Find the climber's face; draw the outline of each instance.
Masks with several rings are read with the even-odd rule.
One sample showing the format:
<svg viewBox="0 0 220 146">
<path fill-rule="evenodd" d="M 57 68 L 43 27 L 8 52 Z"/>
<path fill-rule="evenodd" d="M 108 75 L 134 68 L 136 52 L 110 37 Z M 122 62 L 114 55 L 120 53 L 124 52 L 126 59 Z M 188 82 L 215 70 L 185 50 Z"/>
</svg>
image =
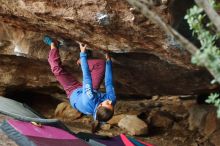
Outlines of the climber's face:
<svg viewBox="0 0 220 146">
<path fill-rule="evenodd" d="M 113 108 L 112 101 L 108 100 L 103 101 L 102 103 L 100 103 L 98 107 L 102 106 L 103 107 L 113 110 Z"/>
</svg>

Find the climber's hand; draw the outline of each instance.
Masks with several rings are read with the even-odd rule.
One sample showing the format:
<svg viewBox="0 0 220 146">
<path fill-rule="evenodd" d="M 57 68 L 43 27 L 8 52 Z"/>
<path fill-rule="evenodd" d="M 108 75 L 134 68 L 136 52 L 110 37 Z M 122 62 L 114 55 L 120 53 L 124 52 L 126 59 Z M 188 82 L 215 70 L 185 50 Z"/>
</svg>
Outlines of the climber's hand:
<svg viewBox="0 0 220 146">
<path fill-rule="evenodd" d="M 79 58 L 76 63 L 79 67 L 80 66 L 81 62 Z"/>
<path fill-rule="evenodd" d="M 80 47 L 80 51 L 84 53 L 85 51 L 86 53 L 86 49 L 87 45 L 85 44 L 81 44 L 83 43 L 79 42 Z"/>
<path fill-rule="evenodd" d="M 107 61 L 110 60 L 111 60 L 111 58 L 108 52 L 105 52 L 105 57 Z"/>
</svg>

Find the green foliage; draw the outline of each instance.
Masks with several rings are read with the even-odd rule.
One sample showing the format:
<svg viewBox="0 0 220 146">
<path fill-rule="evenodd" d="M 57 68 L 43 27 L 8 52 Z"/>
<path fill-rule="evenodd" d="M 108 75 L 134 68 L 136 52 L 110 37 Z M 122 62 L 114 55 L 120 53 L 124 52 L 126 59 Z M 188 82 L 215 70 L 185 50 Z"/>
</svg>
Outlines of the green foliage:
<svg viewBox="0 0 220 146">
<path fill-rule="evenodd" d="M 216 4 L 214 6 L 215 10 L 220 10 L 220 3 Z"/>
<path fill-rule="evenodd" d="M 208 98 L 206 101 L 207 103 L 214 104 L 214 106 L 218 107 L 217 108 L 217 117 L 220 118 L 220 101 L 219 97 L 220 95 L 217 93 L 212 93 Z"/>
<path fill-rule="evenodd" d="M 191 30 L 193 31 L 193 35 L 196 35 L 200 42 L 201 46 L 199 50 L 192 56 L 192 63 L 196 64 L 200 66 L 203 66 L 209 69 L 212 73 L 215 79 L 214 81 L 216 81 L 220 84 L 220 51 L 218 47 L 216 45 L 216 41 L 219 37 L 219 34 L 213 34 L 212 29 L 213 29 L 213 25 L 211 22 L 207 22 L 207 17 L 202 8 L 199 7 L 195 5 L 190 9 L 189 9 L 185 18 L 187 21 L 189 25 Z M 214 104 L 217 108 L 217 115 L 220 119 L 220 99 L 218 99 L 219 95 L 220 94 L 214 93 L 212 93 L 206 101 L 208 103 Z M 219 9 L 220 5 L 215 4 L 214 0 L 209 0 L 211 4 L 215 9 Z"/>
<path fill-rule="evenodd" d="M 215 34 L 214 35 L 208 30 L 212 27 L 213 27 L 212 23 L 208 23 L 204 22 L 207 20 L 206 14 L 203 11 L 203 9 L 198 7 L 199 6 L 193 6 L 192 8 L 188 10 L 187 14 L 185 17 L 189 25 L 191 30 L 193 31 L 193 35 L 196 35 L 199 40 L 200 40 L 201 46 L 201 47 L 192 58 L 192 63 L 196 64 L 200 66 L 203 66 L 211 70 L 214 74 L 217 81 L 220 82 L 220 62 L 219 64 L 220 58 L 220 52 L 219 48 L 215 45 L 216 40 L 219 38 L 219 35 Z M 213 1 L 212 4 L 213 5 L 214 5 Z"/>
</svg>

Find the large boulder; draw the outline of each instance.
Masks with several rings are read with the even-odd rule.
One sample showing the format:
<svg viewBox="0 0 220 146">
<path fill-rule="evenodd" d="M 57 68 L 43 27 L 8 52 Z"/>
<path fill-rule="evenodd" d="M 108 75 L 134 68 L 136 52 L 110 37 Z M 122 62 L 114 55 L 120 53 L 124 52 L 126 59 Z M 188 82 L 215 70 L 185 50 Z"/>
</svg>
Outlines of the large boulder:
<svg viewBox="0 0 220 146">
<path fill-rule="evenodd" d="M 189 124 L 189 130 L 198 130 L 200 134 L 204 136 L 205 137 L 209 137 L 212 135 L 217 135 L 213 133 L 220 130 L 220 119 L 217 118 L 216 108 L 212 106 L 208 105 L 197 105 L 195 106 L 190 108 L 189 111 L 189 116 L 188 120 Z"/>
<path fill-rule="evenodd" d="M 203 106 L 198 105 L 191 107 L 189 110 L 189 116 L 188 120 L 189 124 L 189 130 L 196 130 L 200 128 L 201 128 L 201 127 L 204 123 L 205 120 L 208 113 L 207 106 Z"/>
<path fill-rule="evenodd" d="M 131 135 L 144 135 L 148 134 L 148 126 L 145 122 L 140 119 L 135 115 L 127 115 L 119 121 L 118 126 L 123 129 L 124 129 Z"/>
<path fill-rule="evenodd" d="M 76 75 L 80 79 L 80 71 L 75 62 L 79 56 L 79 52 L 75 41 L 80 41 L 87 43 L 97 57 L 102 57 L 102 53 L 100 50 L 108 50 L 112 52 L 113 60 L 115 84 L 117 93 L 123 95 L 132 95 L 145 96 L 167 94 L 195 94 L 213 89 L 216 86 L 208 84 L 212 79 L 211 75 L 205 70 L 191 65 L 189 53 L 182 49 L 177 49 L 178 45 L 175 45 L 175 41 L 169 37 L 157 26 L 153 24 L 134 9 L 124 0 L 86 0 L 66 1 L 62 0 L 56 1 L 47 0 L 43 1 L 39 0 L 22 0 L 12 1 L 0 0 L 0 18 L 1 22 L 0 27 L 0 90 L 1 94 L 7 93 L 9 89 L 19 89 L 22 84 L 22 89 L 38 89 L 38 91 L 46 88 L 53 92 L 60 92 L 62 88 L 55 82 L 55 79 L 50 72 L 47 58 L 49 47 L 43 44 L 42 39 L 45 33 L 58 38 L 63 42 L 64 46 L 60 51 L 64 65 Z M 191 6 L 192 2 L 181 0 L 174 0 L 172 4 L 164 3 L 155 4 L 154 9 L 163 17 L 165 21 L 173 25 L 177 25 L 183 17 L 187 8 Z"/>
<path fill-rule="evenodd" d="M 171 116 L 169 114 L 168 116 L 166 112 L 154 111 L 150 113 L 150 122 L 152 126 L 162 128 L 168 129 L 169 128 L 173 125 L 174 122 Z"/>
<path fill-rule="evenodd" d="M 127 115 L 123 114 L 119 114 L 121 115 L 116 115 L 111 118 L 107 123 L 111 124 L 112 125 L 118 125 L 119 121 L 125 117 Z"/>
</svg>

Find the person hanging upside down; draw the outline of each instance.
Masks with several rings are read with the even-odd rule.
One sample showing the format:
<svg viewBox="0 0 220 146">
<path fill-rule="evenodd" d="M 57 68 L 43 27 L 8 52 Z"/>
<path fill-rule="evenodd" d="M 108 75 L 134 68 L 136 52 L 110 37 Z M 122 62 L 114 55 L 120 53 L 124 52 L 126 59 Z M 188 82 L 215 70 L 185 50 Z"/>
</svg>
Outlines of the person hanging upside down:
<svg viewBox="0 0 220 146">
<path fill-rule="evenodd" d="M 51 49 L 49 53 L 48 61 L 50 65 L 52 72 L 65 91 L 70 102 L 71 106 L 80 112 L 87 115 L 92 115 L 94 119 L 100 122 L 106 122 L 111 119 L 114 113 L 114 106 L 116 103 L 116 97 L 113 84 L 112 67 L 112 62 L 110 57 L 108 53 L 106 53 L 106 61 L 99 59 L 91 59 L 87 60 L 86 45 L 79 43 L 80 49 L 80 61 L 83 77 L 83 81 L 81 83 L 63 68 L 59 53 L 59 42 L 55 40 L 48 36 L 45 36 L 43 40 L 46 44 L 50 46 Z M 99 92 L 100 85 L 104 77 L 105 74 L 105 83 L 106 93 Z M 95 128 L 93 126 L 93 132 L 95 132 Z"/>
</svg>

